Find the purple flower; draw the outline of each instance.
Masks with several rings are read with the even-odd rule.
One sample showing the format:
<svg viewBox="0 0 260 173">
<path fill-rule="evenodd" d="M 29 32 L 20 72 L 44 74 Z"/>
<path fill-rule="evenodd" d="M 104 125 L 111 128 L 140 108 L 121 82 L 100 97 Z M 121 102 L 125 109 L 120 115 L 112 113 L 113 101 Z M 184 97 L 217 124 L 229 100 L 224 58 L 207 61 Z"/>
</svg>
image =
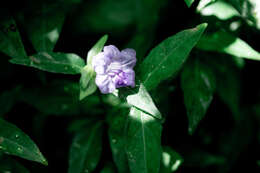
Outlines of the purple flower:
<svg viewBox="0 0 260 173">
<path fill-rule="evenodd" d="M 118 88 L 128 86 L 134 87 L 135 85 L 135 73 L 133 69 L 136 63 L 136 54 L 135 50 L 131 49 L 125 49 L 120 52 L 115 46 L 111 45 L 107 46 L 105 46 L 102 52 L 93 57 L 92 64 L 93 67 L 96 73 L 96 79 L 95 81 L 101 92 L 105 94 L 114 92 L 116 88 Z"/>
</svg>

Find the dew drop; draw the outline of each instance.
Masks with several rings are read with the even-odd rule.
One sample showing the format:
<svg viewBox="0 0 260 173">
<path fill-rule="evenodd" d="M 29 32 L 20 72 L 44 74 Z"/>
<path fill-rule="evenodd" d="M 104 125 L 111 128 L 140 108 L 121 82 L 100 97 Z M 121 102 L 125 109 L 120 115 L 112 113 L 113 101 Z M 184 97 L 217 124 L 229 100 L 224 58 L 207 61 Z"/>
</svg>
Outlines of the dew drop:
<svg viewBox="0 0 260 173">
<path fill-rule="evenodd" d="M 21 153 L 22 151 L 23 153 L 23 150 L 20 146 L 19 148 L 18 146 L 17 151 Z"/>
</svg>

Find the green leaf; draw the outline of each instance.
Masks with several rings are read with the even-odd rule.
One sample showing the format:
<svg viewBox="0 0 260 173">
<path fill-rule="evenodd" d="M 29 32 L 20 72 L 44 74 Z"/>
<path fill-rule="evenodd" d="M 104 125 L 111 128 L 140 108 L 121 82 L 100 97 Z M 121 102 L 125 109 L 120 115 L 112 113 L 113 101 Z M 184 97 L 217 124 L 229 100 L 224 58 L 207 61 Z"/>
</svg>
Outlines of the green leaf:
<svg viewBox="0 0 260 173">
<path fill-rule="evenodd" d="M 101 52 L 109 36 L 105 35 L 89 50 L 87 57 L 87 66 L 84 67 L 81 72 L 80 85 L 80 94 L 79 99 L 82 100 L 86 97 L 92 94 L 96 91 L 97 87 L 95 83 L 95 79 L 96 75 L 94 70 L 92 67 L 92 60 L 94 56 Z"/>
<path fill-rule="evenodd" d="M 208 108 L 213 98 L 213 96 L 216 86 L 216 80 L 214 74 L 208 66 L 200 62 L 199 59 L 194 59 L 196 60 L 190 59 L 192 60 L 188 61 L 183 70 L 181 76 L 181 85 L 184 95 L 184 101 L 187 112 L 187 114 L 189 122 L 189 133 L 192 134 L 196 128 L 199 123 L 205 115 Z"/>
<path fill-rule="evenodd" d="M 103 123 L 101 122 L 97 122 L 78 132 L 74 138 L 70 149 L 69 160 L 69 173 L 74 173 L 91 172 L 95 169 L 100 159 L 102 147 L 102 141 Z"/>
<path fill-rule="evenodd" d="M 113 159 L 118 171 L 118 173 L 125 173 L 129 172 L 129 168 L 128 164 L 127 157 L 125 150 L 126 140 L 125 136 L 127 121 L 127 117 L 128 109 L 117 109 L 115 112 L 114 110 L 110 112 L 108 118 L 107 117 L 109 127 L 108 132 L 109 140 L 112 153 Z"/>
<path fill-rule="evenodd" d="M 94 56 L 101 52 L 108 38 L 108 35 L 104 35 L 103 37 L 99 39 L 97 43 L 88 51 L 87 60 L 87 64 L 90 65 L 92 64 L 92 60 Z"/>
<path fill-rule="evenodd" d="M 65 17 L 65 11 L 62 4 L 57 3 L 53 3 L 39 2 L 37 5 L 33 4 L 35 5 L 30 4 L 30 6 L 27 11 L 26 11 L 22 14 L 19 15 L 18 18 L 25 29 L 29 38 L 37 52 L 49 52 L 53 51 L 55 45 L 59 38 L 64 21 Z"/>
<path fill-rule="evenodd" d="M 11 16 L 7 16 L 6 13 L 9 14 L 5 11 L 1 11 L 0 14 L 0 51 L 13 58 L 27 58 L 27 55 L 24 48 L 18 29 L 14 20 Z"/>
<path fill-rule="evenodd" d="M 139 87 L 137 92 L 136 92 L 132 89 L 128 88 L 127 91 L 127 92 L 131 93 L 126 96 L 127 103 L 141 110 L 146 113 L 151 115 L 159 119 L 163 118 L 162 117 L 161 114 L 158 109 L 155 105 L 151 97 L 146 89 L 142 83 L 141 83 Z"/>
<path fill-rule="evenodd" d="M 82 100 L 86 97 L 92 94 L 96 91 L 97 87 L 95 82 L 95 78 L 96 76 L 95 72 L 91 66 L 88 65 L 84 67 L 81 72 L 80 85 L 80 94 L 79 99 Z"/>
<path fill-rule="evenodd" d="M 23 65 L 33 67 L 42 70 L 55 73 L 72 74 L 80 74 L 82 69 L 85 65 L 84 60 L 79 57 L 78 55 L 74 54 L 64 53 L 44 52 L 40 52 L 40 53 L 33 55 L 28 58 L 18 59 L 19 58 L 11 59 L 10 61 L 11 63 Z"/>
<path fill-rule="evenodd" d="M 48 165 L 47 161 L 41 153 L 35 143 L 31 140 L 29 136 L 28 136 L 18 128 L 12 124 L 9 123 L 2 119 L 0 119 L 0 150 L 1 150 L 7 154 L 13 155 L 29 160 L 41 163 L 45 165 Z"/>
<path fill-rule="evenodd" d="M 229 54 L 237 57 L 255 60 L 260 60 L 260 53 L 256 51 L 251 47 L 244 41 L 239 38 L 228 33 L 224 31 L 219 31 L 215 33 L 210 35 L 205 35 L 202 37 L 197 45 L 197 48 L 208 51 L 215 51 L 217 52 Z"/>
<path fill-rule="evenodd" d="M 239 12 L 231 5 L 229 3 L 222 1 L 218 1 L 216 2 L 211 4 L 207 6 L 200 11 L 200 14 L 204 16 L 209 16 L 213 15 L 222 20 L 226 20 L 231 19 L 231 18 L 236 16 L 240 16 Z"/>
<path fill-rule="evenodd" d="M 184 0 L 188 7 L 192 7 L 191 6 L 194 1 L 195 0 Z"/>
<path fill-rule="evenodd" d="M 132 173 L 157 173 L 159 172 L 161 156 L 161 137 L 162 127 L 160 123 L 156 119 L 149 115 L 139 110 L 134 107 L 132 107 L 129 114 L 128 121 L 128 126 L 126 134 L 126 151 L 128 159 L 129 166 Z"/>
<path fill-rule="evenodd" d="M 177 171 L 179 167 L 183 162 L 183 159 L 180 154 L 175 151 L 169 147 L 163 147 L 162 158 L 161 162 L 160 173 L 171 173 Z"/>
<path fill-rule="evenodd" d="M 5 157 L 1 159 L 0 160 L 0 167 L 1 173 L 13 173 L 11 172 L 18 173 L 29 173 L 29 170 L 28 170 L 22 165 L 18 162 L 10 158 L 6 157 Z"/>
<path fill-rule="evenodd" d="M 207 26 L 207 24 L 201 24 L 195 28 L 182 31 L 171 37 L 165 40 L 152 50 L 142 63 L 140 65 L 137 73 L 144 85 L 148 91 L 154 88 L 162 81 L 176 74 L 180 69 L 187 58 L 191 50 L 195 45 L 200 38 L 202 34 Z"/>
</svg>

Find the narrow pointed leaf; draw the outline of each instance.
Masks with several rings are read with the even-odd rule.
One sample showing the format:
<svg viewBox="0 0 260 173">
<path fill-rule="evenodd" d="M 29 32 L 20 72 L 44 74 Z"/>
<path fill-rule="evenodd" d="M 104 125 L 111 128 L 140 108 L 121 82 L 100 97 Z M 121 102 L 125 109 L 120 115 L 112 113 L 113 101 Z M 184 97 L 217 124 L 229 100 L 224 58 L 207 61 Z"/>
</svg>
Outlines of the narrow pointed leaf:
<svg viewBox="0 0 260 173">
<path fill-rule="evenodd" d="M 162 81 L 174 75 L 179 71 L 183 64 L 186 60 L 189 54 L 192 49 L 196 44 L 207 26 L 207 24 L 200 24 L 196 28 L 185 30 L 176 34 L 176 35 L 172 36 L 165 40 L 152 50 L 142 63 L 140 65 L 137 73 L 139 77 L 148 91 L 154 88 Z"/>
<path fill-rule="evenodd" d="M 184 101 L 187 112 L 187 114 L 189 122 L 189 133 L 192 134 L 201 120 L 205 115 L 208 108 L 213 98 L 213 96 L 216 86 L 216 82 L 215 77 L 212 71 L 205 65 L 200 62 L 199 63 L 199 59 L 194 59 L 196 60 L 191 60 L 187 63 L 182 72 L 181 77 L 181 85 L 184 95 Z"/>
<path fill-rule="evenodd" d="M 43 52 L 40 52 L 40 53 L 33 55 L 28 58 L 18 59 L 11 59 L 10 61 L 11 63 L 23 65 L 33 67 L 42 70 L 55 73 L 72 74 L 80 74 L 82 69 L 85 65 L 84 60 L 79 57 L 79 56 L 75 54 L 65 53 Z"/>
<path fill-rule="evenodd" d="M 41 163 L 45 165 L 48 165 L 47 161 L 41 153 L 35 143 L 31 140 L 29 136 L 28 136 L 18 128 L 15 126 L 2 119 L 0 119 L 0 150 L 6 153 L 7 154 L 13 155 L 29 160 Z"/>
<path fill-rule="evenodd" d="M 5 17 L 8 16 L 4 13 L 0 18 L 0 51 L 13 58 L 27 58 L 27 57 L 21 38 L 18 29 L 14 20 L 11 16 Z"/>
<path fill-rule="evenodd" d="M 91 66 L 88 65 L 83 68 L 82 67 L 80 82 L 80 95 L 79 99 L 82 100 L 86 97 L 92 94 L 96 91 L 97 87 L 95 81 L 95 76 L 96 78 L 95 72 Z"/>
<path fill-rule="evenodd" d="M 134 107 L 132 107 L 129 114 L 128 126 L 126 134 L 126 150 L 128 161 L 129 166 L 132 173 L 157 173 L 159 172 L 161 156 L 161 137 L 162 127 L 160 123 L 156 119 L 149 115 L 139 110 Z"/>
<path fill-rule="evenodd" d="M 239 38 L 228 33 L 224 31 L 219 31 L 211 35 L 204 35 L 201 39 L 197 45 L 198 48 L 203 50 L 210 51 L 215 51 L 217 52 L 229 54 L 237 57 L 249 59 L 254 60 L 260 60 L 260 53 L 255 50 L 249 45 L 244 41 Z"/>
<path fill-rule="evenodd" d="M 100 52 L 101 52 L 108 38 L 108 35 L 104 35 L 103 37 L 99 39 L 97 43 L 89 50 L 87 57 L 87 64 L 91 64 L 90 65 L 92 64 L 92 58 Z"/>
<path fill-rule="evenodd" d="M 102 122 L 97 122 L 84 129 L 84 128 L 76 134 L 73 141 L 70 149 L 69 162 L 69 168 L 68 172 L 71 173 L 75 173 L 92 172 L 96 167 L 100 159 L 102 147 L 102 138 L 103 126 Z"/>
</svg>

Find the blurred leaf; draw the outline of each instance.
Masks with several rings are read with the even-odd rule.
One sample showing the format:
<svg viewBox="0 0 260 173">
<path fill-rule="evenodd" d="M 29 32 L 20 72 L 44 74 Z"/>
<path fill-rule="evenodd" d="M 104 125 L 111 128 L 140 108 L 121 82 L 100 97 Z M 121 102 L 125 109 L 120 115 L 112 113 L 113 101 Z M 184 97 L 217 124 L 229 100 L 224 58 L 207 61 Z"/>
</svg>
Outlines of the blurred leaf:
<svg viewBox="0 0 260 173">
<path fill-rule="evenodd" d="M 215 0 L 200 0 L 198 5 L 196 9 L 198 12 L 202 10 L 203 8 L 211 3 L 217 1 Z"/>
<path fill-rule="evenodd" d="M 129 168 L 127 160 L 127 156 L 125 150 L 126 140 L 125 135 L 127 123 L 127 117 L 128 109 L 116 109 L 116 111 L 111 111 L 109 114 L 108 119 L 107 117 L 109 127 L 108 132 L 109 140 L 113 158 L 114 162 L 117 167 L 118 173 L 125 173 L 129 172 Z"/>
<path fill-rule="evenodd" d="M 189 121 L 189 133 L 192 134 L 195 130 L 199 123 L 205 115 L 210 104 L 213 98 L 213 96 L 216 86 L 216 80 L 214 74 L 209 67 L 200 62 L 199 59 L 194 59 L 196 60 L 190 59 L 192 60 L 188 61 L 182 72 L 181 77 L 181 85 L 184 95 L 184 101 L 187 112 L 187 114 Z"/>
<path fill-rule="evenodd" d="M 227 0 L 229 3 L 233 5 L 233 7 L 237 9 L 242 17 L 248 24 L 257 28 L 258 29 L 260 29 L 260 1 L 258 0 Z"/>
<path fill-rule="evenodd" d="M 16 100 L 17 94 L 20 89 L 20 87 L 16 87 L 16 88 L 6 91 L 4 91 L 4 92 L 0 94 L 0 117 L 3 116 L 10 111 Z"/>
<path fill-rule="evenodd" d="M 80 113 L 80 107 L 78 99 L 78 91 L 79 93 L 78 84 L 76 83 L 61 82 L 59 83 L 52 83 L 47 86 L 40 88 L 42 87 L 29 88 L 23 89 L 20 94 L 20 100 L 30 105 L 31 105 L 46 115 L 76 115 Z"/>
<path fill-rule="evenodd" d="M 88 65 L 83 68 L 82 67 L 80 82 L 80 94 L 79 99 L 82 100 L 86 97 L 92 94 L 96 91 L 97 87 L 95 82 L 95 78 L 96 76 L 95 72 L 91 66 L 89 65 Z"/>
<path fill-rule="evenodd" d="M 58 40 L 65 17 L 65 11 L 62 5 L 54 2 L 50 3 L 42 2 L 40 1 L 37 5 L 33 4 L 34 5 L 30 4 L 30 7 L 24 13 L 19 15 L 18 18 L 22 24 L 25 28 L 30 40 L 32 43 L 34 47 L 37 52 L 49 52 L 53 51 L 55 45 Z"/>
<path fill-rule="evenodd" d="M 224 157 L 219 155 L 215 155 L 202 150 L 196 149 L 194 148 L 189 154 L 184 157 L 185 161 L 184 164 L 184 166 L 193 166 L 206 167 L 214 165 L 222 165 L 226 163 L 227 159 Z"/>
<path fill-rule="evenodd" d="M 224 31 L 219 31 L 211 35 L 204 35 L 200 40 L 197 45 L 197 48 L 208 51 L 214 51 L 222 53 L 226 53 L 237 57 L 250 59 L 255 60 L 260 60 L 260 53 L 256 51 L 245 42 L 239 38 L 228 33 Z"/>
<path fill-rule="evenodd" d="M 258 0 L 249 0 L 250 4 L 250 5 L 247 6 L 251 7 L 250 14 L 252 15 L 254 20 L 253 21 L 253 22 L 256 27 L 256 28 L 260 30 L 260 1 Z"/>
<path fill-rule="evenodd" d="M 153 101 L 150 95 L 142 83 L 141 82 L 139 89 L 138 87 L 138 92 L 136 92 L 132 89 L 127 89 L 127 90 L 130 94 L 126 96 L 127 103 L 151 115 L 155 117 L 156 118 L 160 119 L 162 118 L 161 114 L 156 106 Z"/>
<path fill-rule="evenodd" d="M 97 87 L 95 83 L 95 77 L 96 75 L 94 70 L 92 67 L 92 58 L 96 55 L 101 52 L 109 36 L 105 35 L 89 50 L 87 57 L 87 67 L 86 65 L 83 69 L 82 67 L 80 82 L 80 95 L 79 99 L 82 100 L 86 97 L 92 94 L 96 91 Z"/>
<path fill-rule="evenodd" d="M 220 172 L 222 173 L 226 173 L 231 172 L 235 166 L 238 162 L 238 160 L 242 154 L 242 153 L 247 152 L 251 145 L 255 139 L 255 132 L 254 125 L 252 125 L 256 122 L 249 117 L 250 113 L 243 110 L 239 112 L 241 117 L 240 119 L 231 130 L 232 131 L 225 131 L 224 133 L 219 140 L 222 141 L 219 147 L 220 151 L 219 151 L 226 159 L 225 165 L 222 168 Z"/>
<path fill-rule="evenodd" d="M 16 161 L 10 158 L 5 157 L 1 159 L 0 160 L 0 173 L 13 173 L 11 172 L 16 173 L 29 173 L 29 170 L 28 170 L 22 165 Z"/>
<path fill-rule="evenodd" d="M 240 16 L 239 12 L 231 5 L 228 3 L 224 1 L 217 1 L 213 3 L 212 3 L 204 8 L 200 11 L 200 14 L 204 16 L 209 16 L 213 15 L 222 20 L 227 20 L 231 18 L 236 16 Z"/>
<path fill-rule="evenodd" d="M 99 39 L 97 43 L 88 51 L 87 59 L 87 63 L 88 65 L 92 65 L 92 61 L 93 57 L 97 55 L 97 54 L 101 52 L 108 38 L 108 35 L 104 35 L 103 37 Z"/>
<path fill-rule="evenodd" d="M 108 33 L 117 35 L 121 33 L 125 35 L 127 27 L 128 27 L 134 22 L 135 16 L 135 1 L 131 0 L 117 1 L 119 0 L 98 0 L 100 1 L 85 2 L 81 4 L 76 13 L 73 21 L 72 26 L 76 33 L 84 33 L 88 31 L 96 33 Z"/>
<path fill-rule="evenodd" d="M 161 162 L 160 173 L 171 173 L 177 171 L 179 167 L 182 163 L 183 162 L 183 158 L 178 154 L 180 153 L 178 153 L 169 147 L 163 147 L 162 158 Z"/>
<path fill-rule="evenodd" d="M 91 172 L 95 169 L 100 159 L 102 147 L 102 141 L 103 123 L 101 122 L 97 122 L 76 133 L 76 134 L 74 138 L 70 149 L 69 160 L 69 173 L 74 173 Z"/>
<path fill-rule="evenodd" d="M 129 166 L 132 173 L 157 173 L 159 172 L 161 156 L 161 137 L 162 127 L 160 123 L 156 119 L 149 115 L 139 110 L 134 107 L 132 107 L 129 114 L 128 122 L 128 126 L 126 134 L 126 150 L 128 161 Z"/>
<path fill-rule="evenodd" d="M 11 63 L 28 66 L 36 68 L 42 70 L 55 73 L 72 74 L 80 74 L 82 69 L 85 65 L 84 60 L 79 57 L 78 55 L 74 54 L 64 53 L 44 52 L 40 52 L 40 53 L 33 55 L 28 58 L 18 59 L 19 58 L 11 59 L 10 61 Z"/>
<path fill-rule="evenodd" d="M 101 171 L 100 173 L 116 173 L 116 171 L 113 164 L 109 162 L 107 163 L 106 163 L 104 167 Z"/>
<path fill-rule="evenodd" d="M 171 37 L 165 40 L 152 50 L 142 63 L 140 64 L 137 75 L 138 74 L 141 80 L 148 91 L 154 88 L 162 81 L 170 77 L 178 72 L 187 58 L 191 50 L 195 45 L 204 31 L 208 24 L 201 24 L 195 28 L 182 31 Z"/>
<path fill-rule="evenodd" d="M 240 118 L 240 107 L 241 85 L 240 74 L 239 70 L 234 63 L 231 58 L 227 55 L 222 54 L 218 55 L 214 58 L 209 58 L 214 54 L 207 54 L 205 58 L 208 62 L 208 66 L 213 69 L 214 73 L 216 77 L 216 82 L 217 84 L 216 91 L 220 98 L 228 107 L 232 113 L 237 122 Z M 203 56 L 203 54 L 200 55 Z"/>
<path fill-rule="evenodd" d="M 13 58 L 27 58 L 27 55 L 24 48 L 18 29 L 14 20 L 12 17 L 7 15 L 9 13 L 8 12 L 4 10 L 3 12 L 1 9 L 0 16 L 0 51 Z"/>
<path fill-rule="evenodd" d="M 48 163 L 34 142 L 28 136 L 15 126 L 11 124 L 0 118 L 0 150 L 1 150 L 7 154 L 13 155 L 29 160 L 34 161 L 47 165 Z"/>
<path fill-rule="evenodd" d="M 191 6 L 194 1 L 195 0 L 184 0 L 188 7 L 192 7 Z"/>
<path fill-rule="evenodd" d="M 135 7 L 136 13 L 135 11 L 136 17 L 135 32 L 127 44 L 126 47 L 135 49 L 137 54 L 137 58 L 142 61 L 144 57 L 147 52 L 147 51 L 151 46 L 155 38 L 156 33 L 156 28 L 158 24 L 159 19 L 160 11 L 165 4 L 166 4 L 167 0 L 159 0 L 161 1 L 155 0 L 134 0 L 136 9 Z"/>
</svg>

